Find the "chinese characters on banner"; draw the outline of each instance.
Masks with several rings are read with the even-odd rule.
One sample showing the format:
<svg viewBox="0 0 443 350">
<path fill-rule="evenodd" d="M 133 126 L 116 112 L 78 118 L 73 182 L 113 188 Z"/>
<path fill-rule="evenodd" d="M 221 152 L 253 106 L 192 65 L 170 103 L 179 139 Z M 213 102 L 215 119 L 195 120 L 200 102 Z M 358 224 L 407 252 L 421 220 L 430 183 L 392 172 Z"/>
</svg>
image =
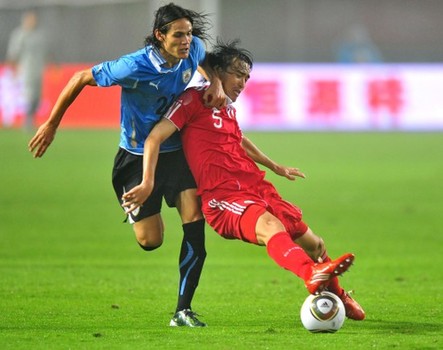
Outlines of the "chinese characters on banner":
<svg viewBox="0 0 443 350">
<path fill-rule="evenodd" d="M 443 100 L 439 95 L 443 88 L 443 66 L 433 65 L 357 65 L 351 66 L 325 65 L 256 64 L 244 92 L 236 103 L 243 130 L 427 130 L 443 130 Z"/>
<path fill-rule="evenodd" d="M 443 90 L 443 65 L 391 65 L 275 64 L 256 63 L 245 90 L 235 104 L 238 111 L 237 116 L 243 130 L 307 131 L 326 130 L 348 131 L 383 130 L 443 130 L 443 99 L 440 95 Z M 69 109 L 60 127 L 95 128 L 118 128 L 120 91 L 118 87 L 108 88 L 87 88 Z M 15 81 L 10 71 L 5 67 L 0 66 L 0 127 L 16 127 L 21 125 L 23 105 L 20 82 Z M 43 93 L 43 101 L 37 116 L 37 123 L 41 124 L 47 117 L 61 90 L 75 71 L 92 65 L 63 65 L 57 68 L 49 67 L 45 74 Z"/>
</svg>

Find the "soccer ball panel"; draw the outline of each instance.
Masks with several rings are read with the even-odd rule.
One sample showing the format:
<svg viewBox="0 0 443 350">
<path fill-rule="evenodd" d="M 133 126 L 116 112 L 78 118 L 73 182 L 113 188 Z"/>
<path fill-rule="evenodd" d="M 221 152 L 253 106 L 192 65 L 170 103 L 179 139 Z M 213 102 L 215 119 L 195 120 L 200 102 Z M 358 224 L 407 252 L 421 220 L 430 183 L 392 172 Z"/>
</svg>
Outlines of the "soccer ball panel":
<svg viewBox="0 0 443 350">
<path fill-rule="evenodd" d="M 342 301 L 335 294 L 328 292 L 323 292 L 316 295 L 309 295 L 304 302 L 301 308 L 300 313 L 301 322 L 305 328 L 311 332 L 320 332 L 333 333 L 339 330 L 343 325 L 345 318 L 345 309 Z"/>
</svg>

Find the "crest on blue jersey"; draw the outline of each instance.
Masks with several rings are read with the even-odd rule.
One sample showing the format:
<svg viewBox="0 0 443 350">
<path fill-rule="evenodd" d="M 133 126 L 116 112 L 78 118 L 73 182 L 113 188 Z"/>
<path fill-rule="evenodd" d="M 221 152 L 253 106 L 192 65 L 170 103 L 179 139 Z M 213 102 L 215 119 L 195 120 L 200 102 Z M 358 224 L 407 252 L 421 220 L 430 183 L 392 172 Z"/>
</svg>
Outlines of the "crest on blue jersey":
<svg viewBox="0 0 443 350">
<path fill-rule="evenodd" d="M 182 79 L 185 84 L 188 84 L 191 79 L 192 75 L 192 69 L 190 68 L 183 71 L 182 75 Z"/>
</svg>

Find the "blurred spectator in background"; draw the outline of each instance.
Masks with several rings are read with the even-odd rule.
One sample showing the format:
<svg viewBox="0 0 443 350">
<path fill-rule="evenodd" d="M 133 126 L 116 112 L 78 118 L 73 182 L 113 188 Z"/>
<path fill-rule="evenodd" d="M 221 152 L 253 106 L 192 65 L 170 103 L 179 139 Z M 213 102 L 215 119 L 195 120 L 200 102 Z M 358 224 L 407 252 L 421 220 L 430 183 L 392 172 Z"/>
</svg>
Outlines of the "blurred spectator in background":
<svg viewBox="0 0 443 350">
<path fill-rule="evenodd" d="M 32 130 L 34 126 L 34 119 L 40 103 L 41 98 L 43 73 L 46 63 L 48 47 L 45 35 L 38 25 L 38 16 L 35 10 L 28 10 L 22 16 L 21 25 L 12 32 L 9 41 L 6 58 L 7 63 L 11 65 L 15 73 L 15 77 L 18 78 L 23 85 L 24 109 L 25 119 L 23 125 L 24 129 L 28 131 Z"/>
<path fill-rule="evenodd" d="M 363 25 L 355 24 L 351 26 L 341 42 L 337 44 L 336 55 L 336 61 L 340 63 L 375 63 L 382 62 L 382 56 L 380 51 L 371 38 L 366 28 Z"/>
</svg>

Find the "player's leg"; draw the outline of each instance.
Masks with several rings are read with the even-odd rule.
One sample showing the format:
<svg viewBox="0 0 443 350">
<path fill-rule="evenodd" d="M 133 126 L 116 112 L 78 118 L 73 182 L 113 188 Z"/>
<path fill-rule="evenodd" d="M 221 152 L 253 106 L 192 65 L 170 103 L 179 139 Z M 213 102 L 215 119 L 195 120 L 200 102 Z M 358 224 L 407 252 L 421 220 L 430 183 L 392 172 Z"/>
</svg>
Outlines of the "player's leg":
<svg viewBox="0 0 443 350">
<path fill-rule="evenodd" d="M 305 233 L 301 236 L 294 240 L 294 242 L 300 245 L 306 252 L 311 258 L 315 262 L 322 262 L 321 258 L 322 258 L 325 253 L 325 247 L 323 239 L 315 235 L 309 227 L 308 227 Z"/>
<path fill-rule="evenodd" d="M 191 309 L 191 303 L 194 294 L 199 282 L 204 262 L 206 257 L 205 242 L 205 222 L 200 209 L 200 201 L 197 196 L 195 189 L 189 189 L 180 193 L 177 200 L 177 207 L 183 223 L 183 237 L 179 259 L 180 273 L 180 281 L 178 302 L 177 307 L 177 311 L 185 309 Z"/>
<path fill-rule="evenodd" d="M 183 236 L 179 258 L 179 264 L 180 276 L 178 297 L 176 313 L 170 324 L 172 326 L 184 326 L 199 327 L 206 326 L 206 324 L 198 320 L 195 313 L 192 310 L 191 304 L 197 287 L 199 282 L 206 256 L 205 243 L 205 222 L 200 209 L 200 201 L 196 194 L 196 189 L 189 189 L 180 193 L 177 199 L 176 206 L 182 220 Z"/>
<path fill-rule="evenodd" d="M 285 225 L 279 219 L 264 208 L 256 204 L 248 207 L 242 216 L 240 223 L 243 239 L 247 241 L 251 241 L 251 234 L 255 233 L 257 244 L 266 245 L 268 254 L 278 265 L 292 272 L 305 281 L 305 285 L 312 294 L 325 288 L 328 282 L 333 276 L 343 274 L 353 262 L 353 254 L 348 254 L 344 255 L 332 263 L 324 264 L 316 264 L 300 245 L 294 243 L 293 239 L 287 231 Z M 298 229 L 301 233 L 307 230 L 307 226 L 300 220 L 298 220 Z"/>
<path fill-rule="evenodd" d="M 142 206 L 128 215 L 127 220 L 132 224 L 136 239 L 141 248 L 147 251 L 153 250 L 161 246 L 163 239 L 164 226 L 160 214 L 162 201 L 161 182 L 156 180 L 152 194 L 148 198 Z M 115 158 L 113 172 L 113 186 L 118 200 L 121 206 L 123 204 L 122 195 L 127 191 L 140 183 L 142 178 L 143 161 L 143 157 L 134 155 L 122 149 L 120 149 Z"/>
<path fill-rule="evenodd" d="M 204 249 L 204 223 L 195 192 L 192 194 L 193 202 L 186 200 L 186 194 L 180 195 L 176 185 L 171 187 L 170 174 L 182 174 L 181 170 L 175 167 L 174 156 L 172 151 L 170 154 L 159 154 L 154 188 L 152 193 L 141 207 L 128 215 L 128 221 L 132 223 L 137 241 L 141 248 L 148 252 L 159 247 L 163 241 L 164 225 L 160 213 L 164 193 L 167 204 L 174 207 L 172 198 L 176 199 L 180 209 L 186 215 L 183 227 L 186 238 L 182 244 L 182 252 L 180 256 L 180 286 L 184 286 L 179 292 L 179 305 L 185 305 L 186 309 L 179 313 L 179 322 L 174 321 L 176 314 L 171 322 L 173 325 L 202 326 L 206 324 L 199 322 L 190 308 L 190 304 L 201 273 L 201 269 L 206 253 Z M 121 205 L 123 193 L 141 182 L 143 163 L 143 157 L 133 155 L 121 148 L 115 158 L 113 172 L 113 185 L 118 199 Z M 188 260 L 189 254 L 184 249 L 191 246 L 190 252 L 199 251 L 198 263 L 193 263 L 198 273 L 186 273 L 190 268 Z M 186 221 L 186 218 L 194 219 L 196 223 Z M 199 248 L 202 244 L 204 255 Z M 182 209 L 185 205 L 189 205 L 188 209 Z M 194 188 L 196 184 L 191 177 Z M 192 212 L 199 213 L 194 216 Z M 176 180 L 172 179 L 172 184 Z M 179 324 L 182 320 L 184 324 Z M 194 230 L 198 233 L 193 234 Z M 186 234 L 191 231 L 190 235 Z"/>
<path fill-rule="evenodd" d="M 311 257 L 314 262 L 328 262 L 332 261 L 328 255 L 327 256 L 325 245 L 323 239 L 313 233 L 313 231 L 308 227 L 306 231 L 302 236 L 300 236 L 293 241 L 300 245 L 307 253 Z M 337 295 L 341 293 L 342 289 L 339 285 L 338 278 L 334 276 L 330 281 L 328 285 L 328 289 L 332 292 Z M 340 293 L 335 292 L 340 291 Z"/>
<path fill-rule="evenodd" d="M 314 234 L 312 230 L 310 228 L 300 237 L 294 241 L 301 246 L 311 257 L 315 261 L 326 263 L 332 262 L 331 258 L 328 256 L 323 239 Z M 346 316 L 351 319 L 358 320 L 362 320 L 365 318 L 365 314 L 361 306 L 340 286 L 338 278 L 335 276 L 328 281 L 327 290 L 335 294 L 342 299 L 346 310 Z"/>
<path fill-rule="evenodd" d="M 326 251 L 325 243 L 324 243 L 323 239 L 317 236 L 309 227 L 306 232 L 301 236 L 295 239 L 294 242 L 300 245 L 308 254 L 314 262 L 330 262 L 331 260 Z M 338 278 L 332 278 L 328 286 L 328 290 L 334 293 L 342 290 L 338 282 Z M 332 289 L 329 288 L 332 287 Z"/>
<path fill-rule="evenodd" d="M 199 327 L 206 326 L 206 324 L 198 320 L 195 313 L 192 310 L 191 304 L 200 279 L 206 256 L 205 241 L 205 223 L 201 208 L 201 202 L 196 193 L 196 184 L 187 164 L 182 150 L 175 152 L 170 152 L 164 155 L 164 160 L 163 164 L 168 175 L 168 184 L 165 193 L 165 200 L 169 207 L 176 207 L 181 218 L 182 223 L 183 235 L 179 258 L 179 270 L 180 274 L 178 296 L 176 309 L 176 313 L 170 323 L 171 326 L 182 326 Z"/>
<path fill-rule="evenodd" d="M 156 214 L 142 219 L 140 221 L 134 222 L 133 227 L 134 232 L 138 243 L 143 250 L 148 251 L 154 250 L 158 248 L 162 245 L 163 241 L 164 227 L 162 219 L 160 214 Z"/>
<path fill-rule="evenodd" d="M 300 246 L 294 243 L 280 220 L 266 210 L 257 218 L 255 226 L 255 231 L 258 244 L 262 245 L 266 245 L 269 256 L 280 266 L 292 272 L 304 280 L 308 279 L 311 273 L 313 261 Z M 245 222 L 255 210 L 263 210 L 264 208 L 259 209 L 255 206 L 250 206 L 243 215 L 242 222 L 242 230 L 245 226 Z"/>
<path fill-rule="evenodd" d="M 270 190 L 266 192 L 272 194 L 267 196 L 266 201 L 271 204 L 273 211 L 276 212 L 290 233 L 293 240 L 303 248 L 315 263 L 321 263 L 315 267 L 320 278 L 326 278 L 322 266 L 332 266 L 335 262 L 328 256 L 323 239 L 314 234 L 312 230 L 306 226 L 303 230 L 301 226 L 301 210 L 292 204 L 281 199 L 276 191 Z M 364 320 L 365 314 L 361 307 L 340 285 L 337 276 L 329 276 L 329 282 L 325 288 L 340 297 L 345 305 L 347 317 L 356 320 Z"/>
</svg>

